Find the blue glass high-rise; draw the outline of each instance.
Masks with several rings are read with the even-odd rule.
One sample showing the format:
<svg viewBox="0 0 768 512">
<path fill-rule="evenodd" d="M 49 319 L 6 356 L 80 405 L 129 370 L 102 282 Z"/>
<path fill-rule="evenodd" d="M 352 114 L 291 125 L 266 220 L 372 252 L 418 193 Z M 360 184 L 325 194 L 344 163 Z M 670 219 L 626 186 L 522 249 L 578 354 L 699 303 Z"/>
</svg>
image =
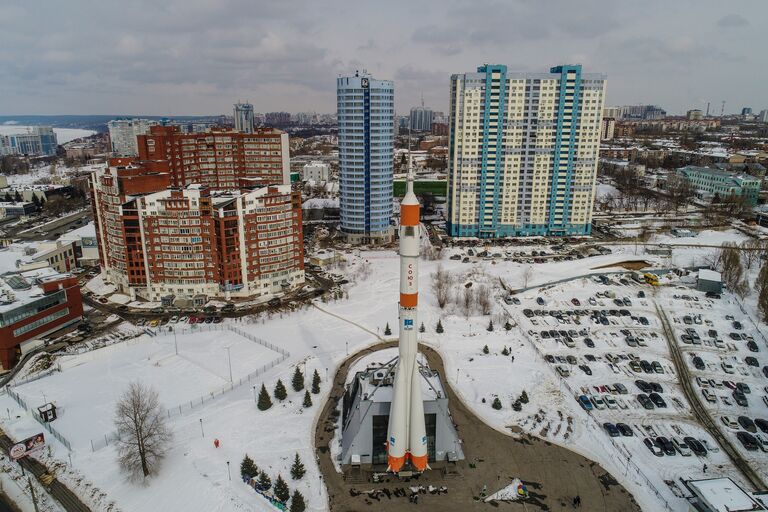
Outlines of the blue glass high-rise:
<svg viewBox="0 0 768 512">
<path fill-rule="evenodd" d="M 392 240 L 393 232 L 391 225 L 393 194 L 392 190 L 394 137 L 394 86 L 392 81 L 376 80 L 368 73 L 362 72 L 349 77 L 338 77 L 337 82 L 337 113 L 339 128 L 340 202 L 341 231 L 351 243 L 385 243 Z"/>
</svg>

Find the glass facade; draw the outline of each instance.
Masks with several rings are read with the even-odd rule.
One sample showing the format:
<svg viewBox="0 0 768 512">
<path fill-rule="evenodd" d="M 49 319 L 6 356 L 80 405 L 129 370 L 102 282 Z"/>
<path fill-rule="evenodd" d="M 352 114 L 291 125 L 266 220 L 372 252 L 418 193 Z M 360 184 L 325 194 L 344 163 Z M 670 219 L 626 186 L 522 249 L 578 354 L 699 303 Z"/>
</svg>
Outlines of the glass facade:
<svg viewBox="0 0 768 512">
<path fill-rule="evenodd" d="M 65 291 L 61 290 L 45 296 L 40 299 L 22 306 L 0 314 L 0 327 L 7 326 L 18 322 L 53 307 L 66 302 L 66 295 Z"/>
<path fill-rule="evenodd" d="M 340 197 L 341 231 L 351 234 L 374 234 L 386 232 L 390 229 L 393 194 L 392 190 L 394 137 L 394 82 L 376 80 L 366 74 L 356 74 L 356 76 L 337 78 L 337 109 L 339 129 Z"/>
</svg>

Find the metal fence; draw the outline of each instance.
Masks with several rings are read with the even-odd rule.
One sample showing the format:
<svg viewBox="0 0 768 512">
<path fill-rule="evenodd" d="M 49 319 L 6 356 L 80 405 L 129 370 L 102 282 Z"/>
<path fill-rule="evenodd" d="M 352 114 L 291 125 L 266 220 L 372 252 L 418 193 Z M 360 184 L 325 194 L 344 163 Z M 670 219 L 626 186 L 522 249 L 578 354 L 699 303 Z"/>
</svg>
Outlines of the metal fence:
<svg viewBox="0 0 768 512">
<path fill-rule="evenodd" d="M 6 391 L 10 397 L 14 399 L 17 403 L 21 407 L 31 414 L 33 418 L 41 424 L 44 429 L 60 442 L 69 450 L 71 451 L 71 443 L 50 424 L 50 423 L 42 421 L 36 411 L 31 410 L 30 408 L 24 400 L 7 385 Z"/>
<path fill-rule="evenodd" d="M 193 410 L 243 385 L 254 381 L 260 376 L 284 361 L 291 355 L 288 351 L 242 330 L 233 326 L 204 325 L 197 327 L 184 327 L 175 329 L 167 327 L 158 328 L 152 332 L 152 337 L 164 332 L 171 333 L 185 333 L 223 331 L 229 331 L 280 354 L 277 358 L 253 371 L 237 380 L 230 383 L 207 394 L 166 409 L 165 414 L 169 419 Z M 102 449 L 118 439 L 118 432 L 109 432 L 98 438 L 90 440 L 91 450 L 96 451 Z"/>
</svg>

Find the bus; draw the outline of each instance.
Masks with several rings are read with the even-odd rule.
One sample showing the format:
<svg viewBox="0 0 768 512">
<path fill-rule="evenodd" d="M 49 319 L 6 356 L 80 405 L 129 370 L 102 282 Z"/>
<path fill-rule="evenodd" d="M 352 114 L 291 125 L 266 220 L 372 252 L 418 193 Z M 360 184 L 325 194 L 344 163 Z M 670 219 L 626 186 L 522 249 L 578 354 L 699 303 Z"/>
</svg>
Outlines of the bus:
<svg viewBox="0 0 768 512">
<path fill-rule="evenodd" d="M 650 273 L 646 273 L 642 276 L 644 277 L 646 283 L 653 286 L 658 286 L 659 284 L 658 276 L 654 274 Z"/>
</svg>

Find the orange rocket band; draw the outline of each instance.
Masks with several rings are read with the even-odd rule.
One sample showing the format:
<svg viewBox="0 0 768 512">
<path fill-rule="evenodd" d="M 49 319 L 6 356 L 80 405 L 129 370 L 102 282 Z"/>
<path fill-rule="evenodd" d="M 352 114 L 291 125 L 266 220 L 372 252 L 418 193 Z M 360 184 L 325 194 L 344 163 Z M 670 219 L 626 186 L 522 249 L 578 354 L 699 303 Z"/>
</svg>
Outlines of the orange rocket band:
<svg viewBox="0 0 768 512">
<path fill-rule="evenodd" d="M 405 307 L 410 308 L 416 307 L 418 302 L 418 293 L 410 294 L 406 294 L 400 293 L 400 303 L 401 307 Z"/>
<path fill-rule="evenodd" d="M 401 205 L 401 226 L 415 226 L 419 225 L 419 205 L 417 204 L 415 205 Z"/>
</svg>

